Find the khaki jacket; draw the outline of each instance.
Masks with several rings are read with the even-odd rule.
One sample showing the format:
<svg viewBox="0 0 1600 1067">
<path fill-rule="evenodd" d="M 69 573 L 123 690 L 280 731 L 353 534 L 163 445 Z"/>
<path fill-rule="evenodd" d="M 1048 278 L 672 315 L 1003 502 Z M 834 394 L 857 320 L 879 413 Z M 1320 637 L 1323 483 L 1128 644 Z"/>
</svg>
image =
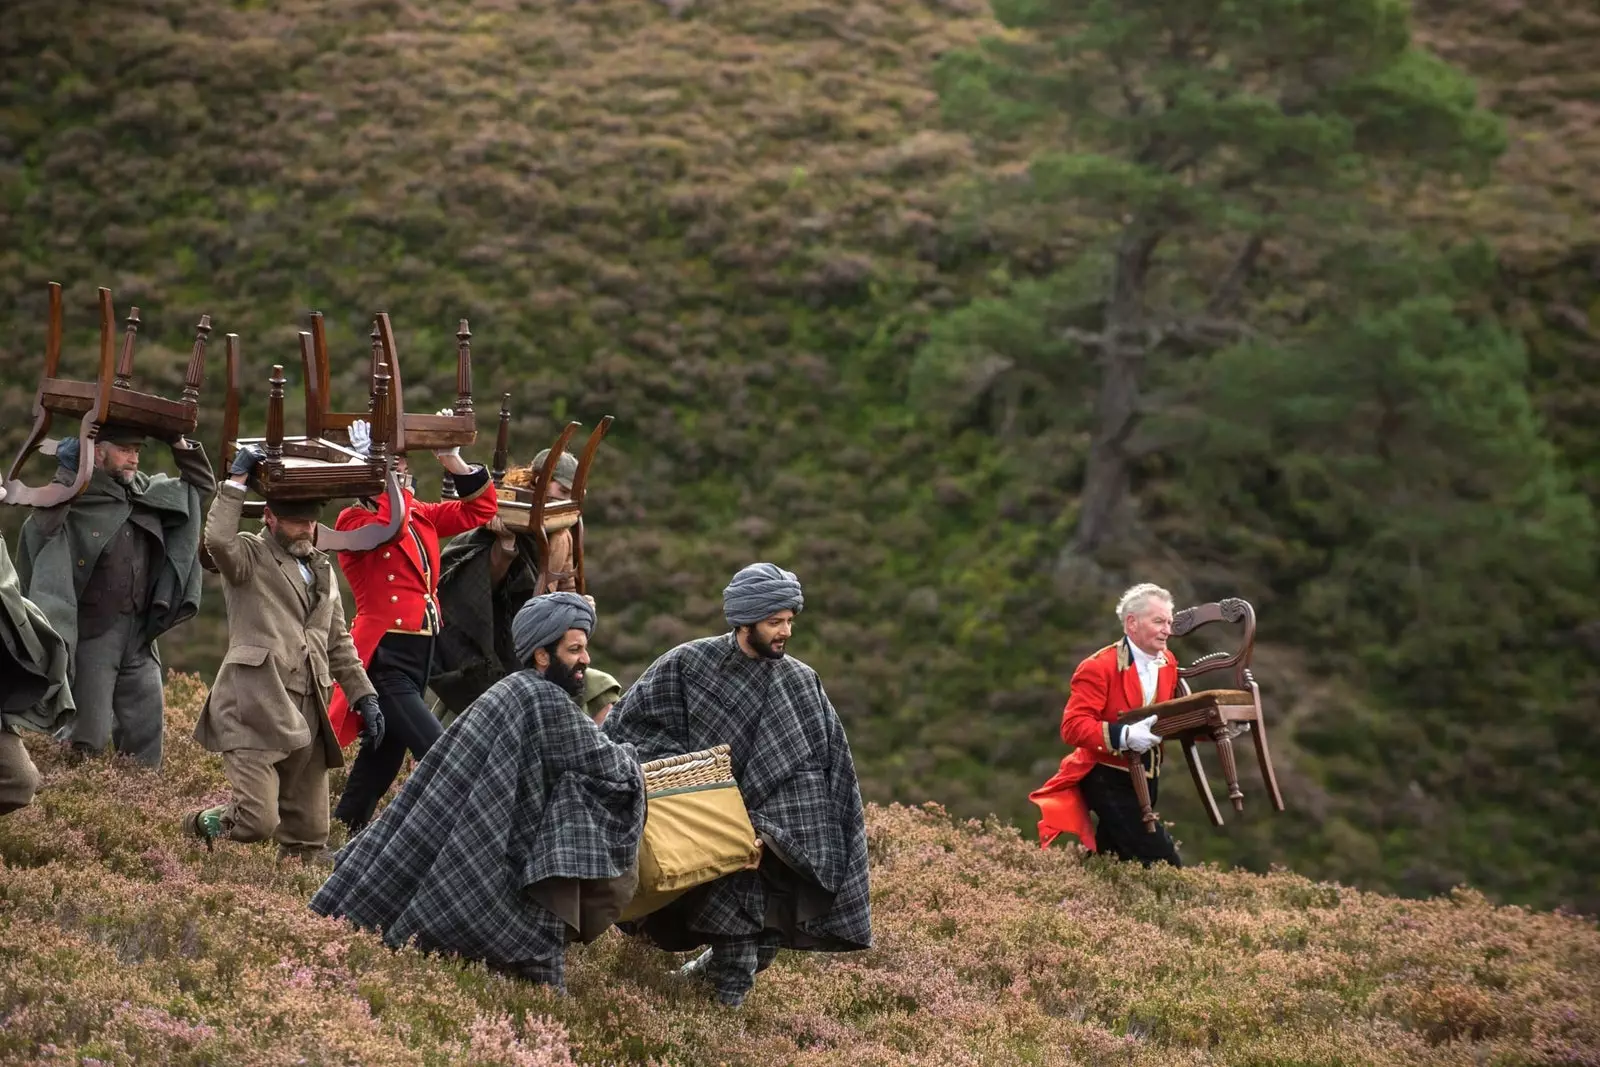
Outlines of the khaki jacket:
<svg viewBox="0 0 1600 1067">
<path fill-rule="evenodd" d="M 313 742 L 301 706 L 304 696 L 316 696 L 322 728 L 319 733 L 329 768 L 343 765 L 343 757 L 326 716 L 334 680 L 353 701 L 374 692 L 351 640 L 330 558 L 319 550 L 306 559 L 314 575 L 314 586 L 306 585 L 297 561 L 268 533 L 240 532 L 238 528 L 244 492 L 227 484 L 219 487 L 207 517 L 203 540 L 223 579 L 230 644 L 196 728 L 195 740 L 208 750 L 262 749 L 293 751 Z"/>
</svg>

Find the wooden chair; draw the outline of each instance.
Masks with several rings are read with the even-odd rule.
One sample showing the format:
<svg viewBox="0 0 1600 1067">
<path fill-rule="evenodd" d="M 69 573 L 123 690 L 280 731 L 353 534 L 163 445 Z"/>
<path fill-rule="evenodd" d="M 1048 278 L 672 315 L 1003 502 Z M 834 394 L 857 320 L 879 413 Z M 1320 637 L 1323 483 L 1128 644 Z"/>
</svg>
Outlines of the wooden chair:
<svg viewBox="0 0 1600 1067">
<path fill-rule="evenodd" d="M 371 332 L 370 365 L 374 383 L 378 364 L 387 364 L 390 381 L 390 400 L 397 417 L 390 444 L 393 454 L 402 455 L 409 450 L 433 450 L 472 445 L 477 438 L 472 390 L 469 320 L 460 318 L 457 334 L 457 396 L 451 416 L 405 412 L 403 379 L 390 319 L 386 312 L 377 313 Z M 349 427 L 356 419 L 371 421 L 376 403 L 376 392 L 369 393 L 368 412 L 336 412 L 327 407 L 331 381 L 331 365 L 327 350 L 323 316 L 319 311 L 311 314 L 311 337 L 318 373 L 317 393 L 322 403 L 315 436 L 328 436 L 348 442 Z M 308 434 L 312 433 L 308 416 Z"/>
<path fill-rule="evenodd" d="M 1124 712 L 1117 721 L 1126 725 L 1157 715 L 1153 731 L 1163 741 L 1176 739 L 1182 746 L 1191 775 L 1213 825 L 1222 826 L 1224 821 L 1201 766 L 1196 743 L 1206 741 L 1215 744 L 1234 811 L 1243 811 L 1243 793 L 1239 785 L 1233 739 L 1243 733 L 1250 733 L 1262 776 L 1275 811 L 1286 810 L 1271 762 L 1259 688 L 1249 667 L 1256 627 L 1253 607 L 1244 599 L 1230 598 L 1176 612 L 1171 629 L 1171 637 L 1184 637 L 1200 627 L 1216 622 L 1244 623 L 1243 641 L 1237 651 L 1208 653 L 1178 670 L 1181 697 Z M 1155 832 L 1160 818 L 1152 808 L 1146 776 L 1140 759 L 1131 759 L 1130 772 L 1147 832 Z M 1191 692 L 1187 678 L 1231 668 L 1236 688 Z"/>
<path fill-rule="evenodd" d="M 316 500 L 387 496 L 390 508 L 390 522 L 343 532 L 318 523 L 315 541 L 318 548 L 329 552 L 371 550 L 399 535 L 405 516 L 404 498 L 394 466 L 390 442 L 398 421 L 390 397 L 387 365 L 380 363 L 375 367 L 371 389 L 376 409 L 371 414 L 372 440 L 370 453 L 364 457 L 345 444 L 322 437 L 326 393 L 320 390 L 326 378 L 319 366 L 312 333 L 301 331 L 300 344 L 305 386 L 306 435 L 284 435 L 284 379 L 282 365 L 274 365 L 269 380 L 266 433 L 260 438 L 238 438 L 239 408 L 238 335 L 226 335 L 226 387 L 219 478 L 224 476 L 238 448 L 248 445 L 260 445 L 268 458 L 255 468 L 246 486 L 261 496 L 286 500 Z M 245 514 L 259 518 L 264 508 L 264 502 L 246 502 Z"/>
<path fill-rule="evenodd" d="M 589 436 L 580 454 L 569 500 L 546 500 L 546 493 L 561 455 L 581 424 L 570 421 L 560 433 L 535 477 L 533 486 L 527 488 L 503 486 L 509 459 L 510 393 L 504 393 L 502 398 L 496 444 L 491 472 L 499 502 L 499 516 L 507 529 L 532 535 L 539 547 L 541 562 L 537 588 L 543 589 L 550 576 L 548 570 L 550 556 L 549 535 L 563 529 L 572 529 L 575 584 L 579 594 L 586 593 L 583 508 L 589 474 L 599 447 L 614 421 L 614 416 L 605 415 Z"/>
<path fill-rule="evenodd" d="M 114 356 L 115 315 L 110 289 L 98 289 L 101 324 L 98 373 L 92 382 L 58 377 L 63 334 L 61 284 L 50 281 L 48 328 L 43 372 L 33 405 L 34 425 L 9 470 L 4 483 L 7 503 L 49 508 L 74 499 L 85 489 L 93 473 L 92 450 L 95 435 L 110 421 L 143 430 L 151 436 L 170 441 L 194 432 L 197 425 L 199 393 L 204 373 L 205 345 L 212 326 L 208 315 L 201 316 L 186 373 L 181 399 L 176 401 L 132 388 L 135 340 L 140 321 L 138 307 L 130 309 L 120 352 Z M 54 453 L 55 444 L 42 448 L 56 416 L 78 420 L 80 459 L 75 479 L 69 483 L 54 481 L 39 487 L 21 482 L 22 467 L 35 452 Z"/>
</svg>

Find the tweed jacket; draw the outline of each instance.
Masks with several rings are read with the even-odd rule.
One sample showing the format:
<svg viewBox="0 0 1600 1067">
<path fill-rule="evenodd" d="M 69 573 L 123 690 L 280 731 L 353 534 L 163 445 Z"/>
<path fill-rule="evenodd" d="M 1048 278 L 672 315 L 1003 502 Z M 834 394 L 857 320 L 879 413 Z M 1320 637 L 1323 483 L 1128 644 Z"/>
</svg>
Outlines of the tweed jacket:
<svg viewBox="0 0 1600 1067">
<path fill-rule="evenodd" d="M 269 534 L 238 531 L 244 492 L 227 483 L 219 489 L 208 514 L 204 533 L 205 543 L 223 579 L 230 644 L 196 728 L 195 739 L 207 750 L 263 749 L 293 752 L 314 740 L 300 707 L 305 696 L 315 696 L 322 722 L 319 734 L 329 768 L 343 765 L 343 758 L 326 715 L 334 680 L 354 699 L 375 692 L 363 669 L 348 630 L 330 558 L 319 550 L 306 560 L 314 575 L 314 585 L 306 585 L 297 561 Z"/>
</svg>

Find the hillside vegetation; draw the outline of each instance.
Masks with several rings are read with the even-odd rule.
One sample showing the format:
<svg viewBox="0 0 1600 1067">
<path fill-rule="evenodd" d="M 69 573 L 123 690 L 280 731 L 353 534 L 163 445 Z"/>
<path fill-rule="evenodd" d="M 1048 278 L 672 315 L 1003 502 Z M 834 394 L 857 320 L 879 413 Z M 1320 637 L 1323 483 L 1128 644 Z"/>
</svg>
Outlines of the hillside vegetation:
<svg viewBox="0 0 1600 1067">
<path fill-rule="evenodd" d="M 839 956 L 782 953 L 737 1013 L 676 987 L 666 972 L 678 958 L 631 943 L 616 932 L 569 952 L 567 997 L 449 959 L 386 950 L 377 937 L 317 916 L 305 905 L 320 879 L 301 868 L 276 869 L 273 846 L 221 844 L 213 854 L 177 830 L 181 815 L 225 795 L 219 760 L 186 740 L 205 691 L 194 675 L 174 675 L 169 685 L 176 739 L 162 777 L 96 760 L 69 768 L 54 745 L 34 739 L 46 786 L 35 806 L 0 820 L 0 1062 L 39 1064 L 461 1065 L 547 1067 L 574 1064 L 727 1065 L 1261 1065 L 1471 1065 L 1573 1067 L 1600 1063 L 1600 930 L 1577 918 L 1495 906 L 1471 889 L 1428 901 L 1403 901 L 1292 875 L 1138 869 L 1060 849 L 1042 852 L 1008 828 L 953 818 L 937 806 L 872 806 L 868 813 L 875 948 Z"/>
<path fill-rule="evenodd" d="M 1125 529 L 1090 566 L 1066 557 L 1091 433 L 1088 395 L 1022 389 L 955 416 L 913 402 L 915 368 L 968 327 L 974 301 L 1012 299 L 1078 261 L 1081 232 L 993 204 L 993 179 L 1015 178 L 1034 144 L 983 145 L 945 120 L 935 70 L 1000 27 L 985 6 L 968 0 L 598 0 L 580 5 L 396 0 L 12 0 L 0 36 L 0 451 L 23 436 L 43 334 L 45 281 L 67 285 L 69 366 L 88 366 L 96 285 L 142 310 L 140 380 L 176 384 L 198 314 L 241 336 L 248 377 L 259 382 L 278 361 L 298 380 L 296 333 L 312 308 L 327 314 L 342 403 L 357 403 L 371 313 L 392 313 L 417 411 L 450 400 L 456 319 L 471 319 L 480 410 L 511 391 L 522 458 L 544 445 L 564 418 L 619 417 L 594 472 L 590 572 L 600 606 L 599 664 L 629 681 L 661 650 L 721 626 L 719 588 L 746 561 L 773 558 L 801 574 L 808 597 L 794 651 L 819 669 L 846 722 L 870 800 L 939 801 L 959 817 L 996 815 L 1032 835 L 1027 795 L 1062 755 L 1055 728 L 1071 667 L 1116 633 L 1109 609 L 1119 587 L 1150 577 L 1191 603 L 1242 593 L 1261 611 L 1260 677 L 1290 811 L 1273 817 L 1246 767 L 1247 812 L 1219 831 L 1206 826 L 1184 781 L 1161 796 L 1189 857 L 1423 895 L 1467 882 L 1499 901 L 1600 910 L 1600 767 L 1592 506 L 1600 487 L 1600 366 L 1594 55 L 1600 19 L 1580 5 L 1418 4 L 1417 37 L 1471 74 L 1506 122 L 1507 147 L 1487 185 L 1393 194 L 1423 246 L 1489 241 L 1491 254 L 1453 297 L 1465 320 L 1505 334 L 1491 386 L 1515 385 L 1505 420 L 1450 421 L 1452 404 L 1378 472 L 1422 501 L 1406 518 L 1427 535 L 1396 573 L 1449 582 L 1443 601 L 1415 603 L 1359 571 L 1376 512 L 1354 478 L 1332 504 L 1297 495 L 1280 465 L 1319 478 L 1326 442 L 1307 434 L 1167 450 L 1134 471 Z M 1425 467 L 1438 455 L 1468 466 L 1487 454 L 1555 509 L 1495 512 L 1498 498 Z M 163 643 L 165 663 L 209 677 L 224 645 L 220 591 L 211 584 L 202 616 Z M 1290 251 L 1275 251 L 1261 297 L 1280 306 L 1315 290 Z M 221 358 L 213 361 L 202 440 L 216 449 Z M 1371 442 L 1343 423 L 1337 445 L 1368 464 Z M 1062 369 L 1090 369 L 1082 352 L 1034 346 Z"/>
</svg>

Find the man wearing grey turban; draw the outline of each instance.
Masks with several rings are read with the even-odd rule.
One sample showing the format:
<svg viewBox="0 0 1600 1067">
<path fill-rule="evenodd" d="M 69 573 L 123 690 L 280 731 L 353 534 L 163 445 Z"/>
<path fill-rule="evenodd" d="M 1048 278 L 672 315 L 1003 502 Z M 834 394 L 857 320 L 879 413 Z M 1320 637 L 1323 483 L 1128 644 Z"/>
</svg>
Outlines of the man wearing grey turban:
<svg viewBox="0 0 1600 1067">
<path fill-rule="evenodd" d="M 757 656 L 772 659 L 782 658 L 794 616 L 802 610 L 804 602 L 801 585 L 794 573 L 782 569 L 771 563 L 756 563 L 741 569 L 723 590 L 725 618 Z"/>
<path fill-rule="evenodd" d="M 609 740 L 573 700 L 582 691 L 594 614 L 585 600 L 575 594 L 559 593 L 530 599 L 514 619 L 517 654 L 530 667 L 500 679 L 454 721 L 419 763 L 391 804 L 337 856 L 335 872 L 312 898 L 311 910 L 379 932 L 396 949 L 414 938 L 421 949 L 475 959 L 526 979 L 562 986 L 567 943 L 592 941 L 612 925 L 637 888 L 637 850 L 645 819 L 645 784 L 632 748 Z"/>
<path fill-rule="evenodd" d="M 587 636 L 592 633 L 596 620 L 595 610 L 584 597 L 572 592 L 559 592 L 531 598 L 516 614 L 512 626 L 514 649 L 519 662 L 534 669 L 571 696 L 578 697 L 583 693 L 585 679 L 584 672 L 588 663 Z"/>
<path fill-rule="evenodd" d="M 724 590 L 724 609 L 731 632 L 682 644 L 657 660 L 614 706 L 601 729 L 614 740 L 634 745 L 642 761 L 729 744 L 735 778 L 763 847 L 759 868 L 729 875 L 685 893 L 663 909 L 618 927 L 671 952 L 711 946 L 679 974 L 709 983 L 722 1005 L 738 1006 L 781 947 L 819 951 L 852 951 L 871 947 L 867 857 L 862 805 L 848 740 L 814 670 L 786 653 L 795 617 L 803 606 L 802 586 L 794 574 L 767 562 L 740 569 Z"/>
</svg>

